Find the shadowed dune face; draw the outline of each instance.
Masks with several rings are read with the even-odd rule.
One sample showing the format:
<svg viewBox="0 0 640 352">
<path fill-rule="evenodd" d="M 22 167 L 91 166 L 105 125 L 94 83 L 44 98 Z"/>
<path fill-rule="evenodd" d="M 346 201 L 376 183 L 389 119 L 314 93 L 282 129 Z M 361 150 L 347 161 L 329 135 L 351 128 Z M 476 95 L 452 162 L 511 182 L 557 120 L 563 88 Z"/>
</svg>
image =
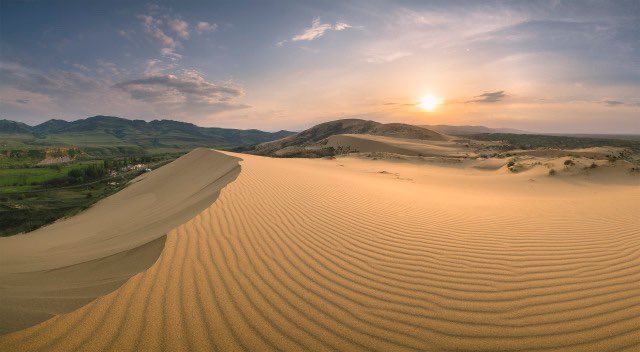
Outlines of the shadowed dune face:
<svg viewBox="0 0 640 352">
<path fill-rule="evenodd" d="M 150 267 L 162 252 L 167 232 L 190 219 L 215 200 L 221 188 L 236 177 L 239 172 L 239 159 L 206 149 L 197 149 L 171 163 L 136 179 L 133 184 L 116 194 L 101 201 L 81 214 L 29 233 L 0 239 L 0 333 L 5 333 L 31 326 L 57 315 L 74 310 L 98 297 L 115 290 L 132 276 Z"/>
<path fill-rule="evenodd" d="M 640 224 L 637 216 L 640 189 L 629 186 L 600 186 L 596 189 L 549 179 L 548 183 L 532 184 L 506 174 L 482 178 L 462 170 L 418 167 L 413 180 L 395 176 L 395 163 L 349 159 L 329 160 L 272 159 L 243 155 L 242 171 L 209 208 L 168 234 L 163 253 L 150 269 L 133 277 L 119 289 L 71 313 L 61 315 L 28 329 L 0 337 L 0 349 L 44 351 L 85 350 L 220 350 L 380 350 L 457 350 L 461 351 L 536 350 L 597 351 L 640 348 Z M 412 167 L 404 165 L 401 176 Z"/>
</svg>

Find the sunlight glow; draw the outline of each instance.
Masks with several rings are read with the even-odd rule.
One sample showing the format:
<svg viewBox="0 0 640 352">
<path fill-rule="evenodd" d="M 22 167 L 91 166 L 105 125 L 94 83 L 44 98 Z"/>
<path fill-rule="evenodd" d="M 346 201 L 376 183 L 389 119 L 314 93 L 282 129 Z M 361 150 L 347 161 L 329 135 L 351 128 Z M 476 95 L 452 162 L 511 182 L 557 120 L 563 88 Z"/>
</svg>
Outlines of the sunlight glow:
<svg viewBox="0 0 640 352">
<path fill-rule="evenodd" d="M 419 105 L 422 109 L 430 112 L 435 110 L 442 102 L 443 101 L 439 98 L 432 95 L 427 95 L 423 97 L 422 97 L 420 101 Z"/>
</svg>

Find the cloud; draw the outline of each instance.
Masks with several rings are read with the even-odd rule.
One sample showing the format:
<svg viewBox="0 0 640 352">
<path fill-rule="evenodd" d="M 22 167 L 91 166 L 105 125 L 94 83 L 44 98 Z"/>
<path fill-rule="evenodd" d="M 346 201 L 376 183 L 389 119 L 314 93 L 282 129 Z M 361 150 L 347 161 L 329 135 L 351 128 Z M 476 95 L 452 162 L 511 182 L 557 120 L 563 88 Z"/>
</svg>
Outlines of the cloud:
<svg viewBox="0 0 640 352">
<path fill-rule="evenodd" d="M 149 15 L 139 15 L 138 18 L 142 20 L 143 24 L 144 31 L 156 41 L 166 47 L 174 48 L 179 44 L 176 40 L 166 34 L 160 27 L 162 25 L 162 21 L 153 17 Z"/>
<path fill-rule="evenodd" d="M 212 113 L 221 111 L 241 109 L 249 106 L 237 103 L 233 101 L 244 94 L 243 90 L 229 83 L 223 84 L 209 82 L 199 73 L 195 71 L 183 71 L 182 75 L 156 74 L 143 78 L 124 81 L 113 86 L 127 92 L 133 99 L 156 104 L 164 104 L 177 109 L 181 108 Z"/>
<path fill-rule="evenodd" d="M 123 76 L 127 72 L 106 61 L 101 61 L 90 72 L 57 70 L 44 71 L 16 62 L 0 62 L 0 106 L 3 114 L 8 114 L 15 118 L 23 117 L 37 121 L 54 115 L 63 118 L 72 118 L 80 116 L 89 116 L 99 113 L 117 116 L 138 116 L 148 118 L 164 117 L 191 121 L 210 118 L 219 113 L 249 108 L 249 106 L 238 101 L 244 94 L 244 90 L 231 82 L 209 82 L 197 71 L 183 71 L 179 74 L 171 75 L 161 72 L 168 69 L 175 69 L 175 64 L 154 59 L 147 61 L 145 76 L 132 79 Z M 111 69 L 118 69 L 121 74 L 115 76 Z"/>
<path fill-rule="evenodd" d="M 216 30 L 218 26 L 214 23 L 204 22 L 206 21 L 199 21 L 201 22 L 197 22 L 196 27 L 197 32 L 200 33 L 208 32 L 212 32 Z"/>
<path fill-rule="evenodd" d="M 467 101 L 469 104 L 469 102 L 474 103 L 493 103 L 501 101 L 508 96 L 503 92 L 505 91 L 498 91 L 494 92 L 491 92 L 482 94 L 474 97 L 475 99 Z"/>
<path fill-rule="evenodd" d="M 159 74 L 165 71 L 173 70 L 178 66 L 174 59 L 167 63 L 159 59 L 150 59 L 145 62 L 144 76 L 151 76 Z"/>
<path fill-rule="evenodd" d="M 290 41 L 310 41 L 322 37 L 326 32 L 330 30 L 341 31 L 352 27 L 348 24 L 343 22 L 338 22 L 334 25 L 327 23 L 322 23 L 319 17 L 314 18 L 310 27 L 306 29 L 301 33 L 293 37 Z"/>
<path fill-rule="evenodd" d="M 118 34 L 123 37 L 130 40 L 132 39 L 132 34 L 133 34 L 136 32 L 132 30 L 128 30 L 122 29 L 118 31 Z"/>
<path fill-rule="evenodd" d="M 77 70 L 42 70 L 16 62 L 2 62 L 0 66 L 0 105 L 4 114 L 10 114 L 14 118 L 25 117 L 35 121 L 53 116 L 64 118 L 70 118 L 84 115 L 89 116 L 98 112 L 112 113 L 132 111 L 137 112 L 142 105 L 128 98 L 123 92 L 110 88 L 113 84 L 111 80 L 118 76 L 113 74 L 114 67 L 109 62 L 102 62 L 88 72 Z M 121 68 L 118 72 L 125 72 Z"/>
<path fill-rule="evenodd" d="M 106 74 L 114 76 L 118 76 L 123 74 L 124 72 L 114 63 L 106 61 L 101 59 L 97 59 L 96 62 L 97 68 L 97 72 L 100 74 Z"/>
<path fill-rule="evenodd" d="M 70 71 L 58 70 L 46 73 L 27 67 L 17 63 L 6 62 L 0 64 L 0 86 L 10 87 L 19 90 L 38 94 L 51 95 L 62 97 L 68 97 L 83 91 L 92 90 L 96 88 L 97 84 L 96 80 L 79 71 Z"/>
<path fill-rule="evenodd" d="M 336 23 L 333 28 L 333 29 L 337 31 L 341 31 L 350 28 L 352 28 L 352 26 L 346 23 L 342 22 L 336 22 Z"/>
<path fill-rule="evenodd" d="M 392 52 L 388 53 L 372 54 L 368 56 L 365 60 L 370 63 L 385 63 L 394 61 L 411 55 L 413 54 L 409 52 L 399 51 L 401 52 Z"/>
<path fill-rule="evenodd" d="M 162 45 L 160 53 L 163 57 L 167 58 L 174 62 L 180 60 L 183 56 L 175 51 L 177 50 L 175 49 L 182 48 L 180 41 L 166 33 L 163 28 L 175 33 L 179 38 L 186 39 L 190 38 L 189 23 L 179 18 L 171 18 L 165 15 L 160 18 L 149 15 L 138 15 L 138 18 L 142 20 L 144 31 L 149 36 L 155 41 Z M 201 26 L 201 22 L 196 27 L 199 33 Z"/>
<path fill-rule="evenodd" d="M 90 69 L 86 66 L 81 64 L 75 63 L 71 65 L 76 69 L 86 72 L 90 71 L 88 70 Z"/>
<path fill-rule="evenodd" d="M 162 48 L 161 51 L 161 55 L 166 57 L 172 60 L 172 61 L 176 61 L 182 58 L 183 56 L 180 54 L 176 53 L 174 48 Z"/>
<path fill-rule="evenodd" d="M 609 107 L 614 107 L 622 105 L 625 105 L 625 103 L 621 101 L 611 100 L 606 100 L 602 102 Z"/>
<path fill-rule="evenodd" d="M 169 29 L 170 28 L 180 37 L 186 39 L 188 39 L 190 34 L 189 31 L 189 24 L 185 21 L 181 19 L 173 19 L 168 22 Z"/>
</svg>

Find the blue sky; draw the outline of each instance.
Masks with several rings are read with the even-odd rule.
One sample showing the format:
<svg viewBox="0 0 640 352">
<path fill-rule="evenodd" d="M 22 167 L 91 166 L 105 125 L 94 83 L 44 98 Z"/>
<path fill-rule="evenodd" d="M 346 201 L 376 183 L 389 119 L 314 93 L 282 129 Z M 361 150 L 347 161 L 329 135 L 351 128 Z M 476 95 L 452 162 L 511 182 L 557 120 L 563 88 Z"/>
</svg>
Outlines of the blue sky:
<svg viewBox="0 0 640 352">
<path fill-rule="evenodd" d="M 549 132 L 640 133 L 640 1 L 625 1 L 197 1 L 163 2 L 109 1 L 1 1 L 0 8 L 0 117 L 35 124 L 52 118 L 73 119 L 102 114 L 150 120 L 164 118 L 186 121 L 202 125 L 272 130 L 299 129 L 327 120 L 350 117 L 422 124 L 480 124 Z M 433 111 L 422 110 L 418 103 L 424 95 L 433 95 L 443 103 Z"/>
</svg>

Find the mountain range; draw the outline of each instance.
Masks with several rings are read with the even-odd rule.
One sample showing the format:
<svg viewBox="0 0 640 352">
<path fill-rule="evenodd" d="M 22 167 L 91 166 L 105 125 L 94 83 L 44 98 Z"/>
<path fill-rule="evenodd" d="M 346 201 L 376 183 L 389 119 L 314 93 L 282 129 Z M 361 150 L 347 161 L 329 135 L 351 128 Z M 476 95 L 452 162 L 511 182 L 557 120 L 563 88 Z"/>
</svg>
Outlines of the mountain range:
<svg viewBox="0 0 640 352">
<path fill-rule="evenodd" d="M 32 127 L 20 122 L 8 120 L 0 120 L 0 146 L 3 138 L 31 146 L 73 146 L 91 149 L 118 148 L 128 148 L 133 152 L 147 152 L 151 150 L 181 150 L 192 149 L 196 147 L 209 147 L 222 148 L 257 144 L 282 138 L 295 133 L 287 131 L 267 132 L 253 129 L 247 130 L 207 127 L 200 127 L 190 123 L 168 120 L 156 120 L 148 122 L 141 120 L 130 120 L 118 117 L 108 116 L 95 116 L 71 122 L 53 119 Z"/>
</svg>

